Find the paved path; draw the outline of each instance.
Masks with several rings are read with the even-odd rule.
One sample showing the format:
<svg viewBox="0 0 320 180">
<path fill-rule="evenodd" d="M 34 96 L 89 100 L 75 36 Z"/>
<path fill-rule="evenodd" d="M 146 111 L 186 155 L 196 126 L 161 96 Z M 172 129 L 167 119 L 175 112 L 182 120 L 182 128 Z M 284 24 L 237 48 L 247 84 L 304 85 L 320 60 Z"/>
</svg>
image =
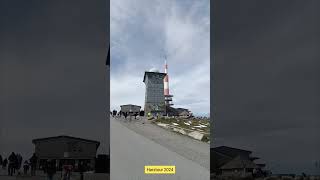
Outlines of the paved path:
<svg viewBox="0 0 320 180">
<path fill-rule="evenodd" d="M 128 119 L 120 118 L 115 118 L 122 124 L 133 131 L 161 145 L 172 151 L 177 153 L 182 156 L 195 162 L 208 169 L 210 169 L 210 147 L 209 143 L 202 142 L 198 140 L 193 139 L 187 136 L 176 133 L 158 126 L 152 123 L 145 118 L 140 118 L 136 120 L 133 118 L 130 122 Z"/>
<path fill-rule="evenodd" d="M 120 119 L 110 118 L 111 132 L 111 143 L 110 160 L 111 170 L 110 179 L 113 180 L 208 180 L 210 176 L 208 168 L 204 167 L 198 163 L 187 158 L 153 140 L 142 135 L 134 131 L 126 127 L 123 123 L 131 123 L 129 122 L 119 122 Z M 176 165 L 176 175 L 144 175 L 144 165 Z M 156 131 L 151 133 L 156 137 L 162 137 L 161 134 L 156 134 L 161 131 Z M 151 128 L 146 128 L 147 130 L 145 135 L 150 133 Z M 189 142 L 193 142 L 193 140 L 189 138 Z M 170 133 L 166 131 L 161 133 Z M 209 144 L 208 146 L 208 155 L 209 153 Z M 166 140 L 170 141 L 170 137 Z M 181 143 L 177 142 L 177 146 Z M 209 156 L 207 156 L 207 157 L 209 161 Z M 178 148 L 174 150 L 180 149 Z"/>
</svg>

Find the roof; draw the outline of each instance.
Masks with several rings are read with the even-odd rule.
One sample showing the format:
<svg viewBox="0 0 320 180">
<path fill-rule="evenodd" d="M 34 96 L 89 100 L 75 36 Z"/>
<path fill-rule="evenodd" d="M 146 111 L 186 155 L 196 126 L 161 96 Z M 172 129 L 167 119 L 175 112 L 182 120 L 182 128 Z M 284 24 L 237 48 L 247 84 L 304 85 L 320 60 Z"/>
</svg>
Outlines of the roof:
<svg viewBox="0 0 320 180">
<path fill-rule="evenodd" d="M 221 146 L 213 148 L 213 152 L 214 151 L 216 152 L 232 158 L 234 158 L 240 155 L 243 156 L 248 156 L 253 152 L 251 151 L 240 149 L 224 146 Z"/>
<path fill-rule="evenodd" d="M 57 136 L 44 138 L 33 139 L 32 142 L 34 144 L 41 141 L 46 141 L 55 139 L 59 139 L 63 138 L 77 140 L 87 142 L 93 143 L 97 144 L 97 148 L 100 144 L 100 142 L 99 141 L 91 140 L 80 138 L 63 135 L 59 135 L 61 136 Z"/>
<path fill-rule="evenodd" d="M 214 148 L 210 148 L 210 162 L 211 162 L 210 166 L 210 170 L 211 172 L 215 172 L 219 170 L 219 168 L 231 160 L 233 159 L 231 158 L 230 157 L 218 152 L 214 151 Z"/>
<path fill-rule="evenodd" d="M 143 81 L 144 83 L 145 81 L 146 74 L 160 74 L 164 76 L 165 78 L 166 74 L 167 73 L 153 72 L 145 71 Z"/>
<path fill-rule="evenodd" d="M 141 107 L 141 106 L 131 104 L 127 104 L 125 105 L 120 105 L 120 107 L 125 106 L 134 106 L 142 108 Z"/>
<path fill-rule="evenodd" d="M 241 169 L 246 168 L 250 169 L 259 168 L 259 166 L 255 164 L 255 163 L 248 159 L 244 157 L 240 156 L 238 156 L 221 167 L 220 169 L 224 170 L 231 169 Z"/>
<path fill-rule="evenodd" d="M 256 165 L 262 168 L 267 166 L 265 165 L 267 164 L 262 163 L 260 163 L 258 164 Z"/>
<path fill-rule="evenodd" d="M 178 113 L 180 114 L 178 115 L 183 116 L 189 115 L 191 114 L 187 111 L 183 111 Z"/>
</svg>

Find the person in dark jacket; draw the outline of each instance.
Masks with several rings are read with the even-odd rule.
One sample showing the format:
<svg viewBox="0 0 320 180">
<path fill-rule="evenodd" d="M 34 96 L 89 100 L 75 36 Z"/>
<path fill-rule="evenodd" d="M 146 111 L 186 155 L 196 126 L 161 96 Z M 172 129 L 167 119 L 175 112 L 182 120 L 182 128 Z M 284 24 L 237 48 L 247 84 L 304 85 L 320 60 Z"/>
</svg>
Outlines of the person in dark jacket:
<svg viewBox="0 0 320 180">
<path fill-rule="evenodd" d="M 19 170 L 20 169 L 22 165 L 22 161 L 23 159 L 21 155 L 19 154 L 17 154 L 17 162 L 16 167 L 17 165 L 16 169 Z"/>
<path fill-rule="evenodd" d="M 0 154 L 0 166 L 2 166 L 3 160 L 2 156 Z"/>
<path fill-rule="evenodd" d="M 115 110 L 113 110 L 113 112 L 112 116 L 115 117 L 117 115 L 117 111 Z"/>
<path fill-rule="evenodd" d="M 56 172 L 56 166 L 54 161 L 52 160 L 48 160 L 47 162 L 46 171 L 48 179 L 49 180 L 53 180 L 53 178 Z"/>
<path fill-rule="evenodd" d="M 34 153 L 30 159 L 31 172 L 31 176 L 35 176 L 36 175 L 36 171 L 37 163 L 38 159 L 35 153 Z"/>
<path fill-rule="evenodd" d="M 17 158 L 14 152 L 12 152 L 8 159 L 9 161 L 8 170 L 8 174 L 9 176 L 13 176 L 15 169 L 16 164 L 17 162 Z"/>
<path fill-rule="evenodd" d="M 83 161 L 81 161 L 78 168 L 79 170 L 80 176 L 80 180 L 83 180 L 84 179 L 84 175 L 83 174 L 85 171 L 85 165 Z"/>
<path fill-rule="evenodd" d="M 5 158 L 3 161 L 2 166 L 3 169 L 5 170 L 7 166 L 8 162 L 9 161 Z"/>
<path fill-rule="evenodd" d="M 27 175 L 29 170 L 29 162 L 26 160 L 24 163 L 23 167 L 24 171 L 24 175 Z"/>
</svg>

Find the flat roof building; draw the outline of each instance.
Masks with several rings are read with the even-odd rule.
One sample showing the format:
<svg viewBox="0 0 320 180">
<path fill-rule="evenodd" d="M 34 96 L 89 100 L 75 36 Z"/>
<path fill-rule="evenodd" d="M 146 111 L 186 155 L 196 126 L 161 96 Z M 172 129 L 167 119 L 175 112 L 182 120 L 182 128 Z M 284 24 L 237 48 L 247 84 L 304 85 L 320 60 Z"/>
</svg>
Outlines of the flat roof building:
<svg viewBox="0 0 320 180">
<path fill-rule="evenodd" d="M 121 107 L 121 112 L 128 113 L 138 113 L 139 115 L 141 107 L 141 106 L 130 104 L 126 104 L 128 105 L 123 105 L 119 106 Z"/>
<path fill-rule="evenodd" d="M 67 136 L 62 135 L 62 136 L 49 137 L 45 138 L 34 139 L 32 142 L 35 146 L 35 153 L 38 158 L 38 168 L 42 167 L 48 159 L 55 161 L 57 169 L 61 170 L 62 166 L 66 164 L 73 165 L 75 168 L 81 161 L 88 165 L 90 169 L 95 169 L 95 161 L 97 152 L 100 142 L 92 140 L 84 139 L 75 137 Z"/>
</svg>

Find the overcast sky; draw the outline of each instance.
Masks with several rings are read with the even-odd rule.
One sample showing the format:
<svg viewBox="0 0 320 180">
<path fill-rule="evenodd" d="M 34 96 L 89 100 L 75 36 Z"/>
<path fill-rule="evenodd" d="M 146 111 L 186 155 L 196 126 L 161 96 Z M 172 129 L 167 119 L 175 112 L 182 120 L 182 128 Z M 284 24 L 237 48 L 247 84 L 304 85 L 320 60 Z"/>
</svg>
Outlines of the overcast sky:
<svg viewBox="0 0 320 180">
<path fill-rule="evenodd" d="M 31 141 L 35 138 L 62 135 L 67 135 L 101 141 L 99 152 L 104 153 L 108 152 L 107 121 L 104 112 L 107 108 L 106 93 L 105 62 L 107 55 L 108 33 L 107 8 L 106 1 L 70 0 L 49 0 L 45 1 L 35 0 L 26 1 L 20 0 L 1 0 L 0 5 L 0 138 L 0 154 L 7 156 L 12 150 L 28 157 L 33 151 L 34 147 Z"/>
<path fill-rule="evenodd" d="M 208 114 L 210 110 L 210 21 L 210 11 L 209 0 L 151 0 L 112 0 L 110 6 L 110 12 L 111 62 L 111 108 L 119 110 L 121 104 L 136 104 L 144 107 L 145 86 L 143 82 L 144 71 L 155 68 L 164 73 L 164 54 L 167 54 L 169 70 L 170 86 L 170 93 L 174 95 L 173 102 L 176 107 L 181 107 L 188 108 L 196 114 L 203 115 Z"/>
<path fill-rule="evenodd" d="M 214 84 L 214 93 L 213 102 L 216 110 L 212 133 L 215 139 L 211 146 L 224 145 L 252 150 L 255 155 L 262 158 L 261 162 L 266 162 L 269 168 L 275 173 L 320 173 L 320 167 L 315 168 L 315 162 L 320 160 L 320 61 L 319 49 L 320 45 L 319 38 L 320 27 L 319 22 L 319 13 L 320 1 L 316 0 L 267 0 L 263 1 L 251 0 L 216 0 L 213 7 L 214 40 L 211 45 L 214 49 L 215 61 L 211 78 Z"/>
</svg>

